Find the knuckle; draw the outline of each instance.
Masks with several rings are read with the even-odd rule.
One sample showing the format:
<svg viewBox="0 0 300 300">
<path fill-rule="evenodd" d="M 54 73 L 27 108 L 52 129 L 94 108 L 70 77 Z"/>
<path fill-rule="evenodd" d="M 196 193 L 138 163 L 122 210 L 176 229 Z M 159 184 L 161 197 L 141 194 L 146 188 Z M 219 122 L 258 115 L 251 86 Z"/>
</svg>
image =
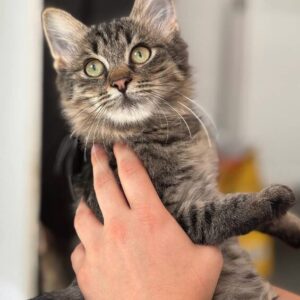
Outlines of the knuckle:
<svg viewBox="0 0 300 300">
<path fill-rule="evenodd" d="M 84 216 L 83 212 L 81 212 L 77 210 L 74 220 L 74 227 L 76 231 L 80 230 L 82 227 L 84 223 Z"/>
<path fill-rule="evenodd" d="M 72 265 L 73 265 L 75 261 L 77 256 L 76 249 L 71 253 L 71 261 Z"/>
<path fill-rule="evenodd" d="M 73 251 L 71 254 L 71 262 L 73 266 L 75 261 L 76 261 L 78 254 L 78 245 Z"/>
<path fill-rule="evenodd" d="M 85 267 L 81 267 L 77 274 L 76 275 L 77 280 L 81 285 L 86 286 L 89 282 L 90 281 L 89 278 L 89 273 Z"/>
<path fill-rule="evenodd" d="M 77 209 L 74 220 L 74 226 L 76 230 L 81 229 L 86 224 L 86 220 L 91 217 L 92 217 L 93 214 L 91 210 L 87 209 Z"/>
</svg>

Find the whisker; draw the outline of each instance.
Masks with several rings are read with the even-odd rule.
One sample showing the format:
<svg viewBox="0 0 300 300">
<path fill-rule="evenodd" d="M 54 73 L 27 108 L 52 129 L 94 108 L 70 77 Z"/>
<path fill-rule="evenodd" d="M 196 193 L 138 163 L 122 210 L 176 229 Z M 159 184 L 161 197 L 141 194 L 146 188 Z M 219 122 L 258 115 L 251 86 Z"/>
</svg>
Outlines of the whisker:
<svg viewBox="0 0 300 300">
<path fill-rule="evenodd" d="M 79 112 L 74 115 L 76 116 L 72 116 L 72 119 L 75 119 L 76 118 L 84 112 L 88 113 L 89 115 L 94 113 L 98 108 L 99 103 L 100 105 L 99 101 L 87 107 L 85 107 L 79 110 Z M 101 103 L 101 105 L 105 105 L 105 104 L 110 101 L 109 100 L 105 101 L 107 102 Z M 90 108 L 94 108 L 94 107 L 96 108 L 91 111 L 89 111 Z"/>
<path fill-rule="evenodd" d="M 181 93 L 177 91 L 174 92 L 176 93 L 192 103 L 196 106 L 202 111 L 204 115 L 212 125 L 215 132 L 217 133 L 218 131 L 217 127 L 213 119 L 210 115 L 201 104 L 198 103 L 194 100 Z M 170 87 L 175 88 L 176 86 L 168 84 L 155 84 L 154 82 L 153 87 L 153 88 L 158 87 Z M 157 89 L 156 90 L 164 91 L 165 90 L 155 88 Z M 204 124 L 202 120 L 200 122 Z M 207 127 L 206 130 L 207 132 Z"/>
<path fill-rule="evenodd" d="M 90 125 L 88 134 L 85 140 L 84 155 L 84 159 L 86 162 L 87 158 L 87 146 L 89 138 L 94 126 L 94 121 L 95 121 L 97 116 L 99 111 L 100 111 L 101 111 L 101 107 L 102 108 L 100 104 L 98 102 L 98 107 L 96 111 L 96 113 L 96 114 L 92 120 Z M 99 110 L 98 112 L 97 111 L 98 110 Z"/>
<path fill-rule="evenodd" d="M 93 138 L 93 142 L 92 144 L 94 147 L 95 143 L 96 133 L 98 129 L 100 124 L 101 118 L 100 118 L 103 111 L 104 111 L 104 107 L 102 107 L 97 114 L 96 118 L 98 119 L 96 127 L 94 131 Z"/>
<path fill-rule="evenodd" d="M 180 102 L 179 103 L 180 105 L 184 107 L 191 112 L 200 123 L 204 130 L 206 134 L 208 141 L 210 149 L 212 146 L 212 144 L 210 136 L 206 126 L 202 120 L 200 118 L 194 111 L 184 104 Z"/>
<path fill-rule="evenodd" d="M 162 109 L 161 111 L 163 114 L 166 121 L 167 128 L 167 132 L 166 143 L 168 142 L 169 136 L 169 124 L 166 114 Z"/>
<path fill-rule="evenodd" d="M 208 119 L 213 126 L 215 131 L 217 131 L 217 127 L 214 121 L 210 115 L 201 104 L 198 103 L 194 100 L 179 92 L 175 91 L 175 92 L 191 102 L 195 105 L 199 107 L 200 109 Z"/>
<path fill-rule="evenodd" d="M 195 105 L 202 111 L 214 128 L 215 131 L 217 131 L 217 127 L 216 124 L 211 116 L 202 105 L 194 100 L 183 94 L 177 91 L 174 92 L 183 97 L 187 100 L 191 102 Z M 176 88 L 176 86 L 171 84 L 157 84 L 149 81 L 149 83 L 147 83 L 147 87 L 153 87 L 151 88 L 160 87 L 165 87 Z M 159 89 L 160 91 L 164 91 L 165 90 Z M 162 76 L 161 78 L 163 78 Z"/>
<path fill-rule="evenodd" d="M 163 103 L 169 106 L 180 118 L 181 119 L 182 119 L 187 128 L 191 139 L 192 139 L 192 134 L 190 128 L 188 124 L 182 115 L 171 105 L 163 98 L 159 96 L 154 94 L 154 93 L 151 94 L 155 97 L 157 97 L 162 100 L 163 100 Z"/>
</svg>

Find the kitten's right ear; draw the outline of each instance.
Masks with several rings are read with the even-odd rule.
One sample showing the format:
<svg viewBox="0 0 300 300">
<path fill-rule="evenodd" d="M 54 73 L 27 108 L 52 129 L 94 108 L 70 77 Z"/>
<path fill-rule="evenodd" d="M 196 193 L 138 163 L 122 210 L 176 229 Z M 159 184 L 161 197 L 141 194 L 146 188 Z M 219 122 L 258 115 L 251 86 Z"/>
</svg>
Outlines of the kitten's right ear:
<svg viewBox="0 0 300 300">
<path fill-rule="evenodd" d="M 75 54 L 78 50 L 78 46 L 87 33 L 88 29 L 86 26 L 66 12 L 62 10 L 53 8 L 46 8 L 42 14 L 43 26 L 47 41 L 50 48 L 51 53 L 54 59 L 54 65 L 56 69 L 61 69 L 65 67 L 71 61 Z"/>
<path fill-rule="evenodd" d="M 135 0 L 133 8 L 131 13 L 130 18 L 145 25 L 152 30 L 155 30 L 163 36 L 168 39 L 175 33 L 179 31 L 176 15 L 174 1 L 172 0 Z"/>
</svg>

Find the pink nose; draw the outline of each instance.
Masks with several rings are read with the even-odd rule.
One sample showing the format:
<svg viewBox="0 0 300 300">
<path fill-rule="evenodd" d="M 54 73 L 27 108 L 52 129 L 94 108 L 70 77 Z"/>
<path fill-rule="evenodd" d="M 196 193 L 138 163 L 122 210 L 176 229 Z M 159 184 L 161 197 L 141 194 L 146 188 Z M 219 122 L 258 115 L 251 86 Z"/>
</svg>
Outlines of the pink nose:
<svg viewBox="0 0 300 300">
<path fill-rule="evenodd" d="M 128 77 L 120 79 L 119 79 L 115 81 L 113 81 L 111 85 L 119 90 L 120 92 L 125 93 L 127 89 L 128 85 L 132 80 L 132 78 Z"/>
</svg>

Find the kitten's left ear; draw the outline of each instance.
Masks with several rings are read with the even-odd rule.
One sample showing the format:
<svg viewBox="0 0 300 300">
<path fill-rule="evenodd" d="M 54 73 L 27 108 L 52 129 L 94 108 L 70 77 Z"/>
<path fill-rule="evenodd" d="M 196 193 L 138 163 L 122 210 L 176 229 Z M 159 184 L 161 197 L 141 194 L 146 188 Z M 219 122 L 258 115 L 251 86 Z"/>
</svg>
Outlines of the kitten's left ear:
<svg viewBox="0 0 300 300">
<path fill-rule="evenodd" d="M 135 0 L 132 12 L 131 11 L 130 18 L 131 18 L 138 22 L 146 25 L 161 34 L 167 39 L 171 37 L 176 32 L 179 30 L 176 15 L 175 8 L 174 4 L 172 0 Z"/>
</svg>

